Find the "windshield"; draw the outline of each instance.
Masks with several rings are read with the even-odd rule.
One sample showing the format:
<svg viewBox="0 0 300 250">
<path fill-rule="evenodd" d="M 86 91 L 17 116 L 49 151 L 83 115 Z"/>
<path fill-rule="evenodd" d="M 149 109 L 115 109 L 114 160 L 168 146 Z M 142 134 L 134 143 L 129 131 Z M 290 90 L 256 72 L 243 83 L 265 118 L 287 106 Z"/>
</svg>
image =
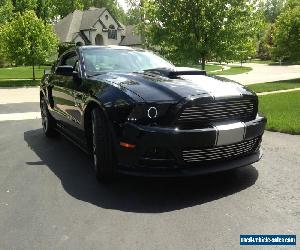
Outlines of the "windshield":
<svg viewBox="0 0 300 250">
<path fill-rule="evenodd" d="M 160 68 L 172 68 L 175 66 L 162 58 L 148 51 L 140 50 L 121 49 L 107 48 L 96 48 L 94 49 L 88 49 L 84 50 L 83 54 L 86 72 L 88 76 L 109 72 L 138 72 L 151 69 Z"/>
</svg>

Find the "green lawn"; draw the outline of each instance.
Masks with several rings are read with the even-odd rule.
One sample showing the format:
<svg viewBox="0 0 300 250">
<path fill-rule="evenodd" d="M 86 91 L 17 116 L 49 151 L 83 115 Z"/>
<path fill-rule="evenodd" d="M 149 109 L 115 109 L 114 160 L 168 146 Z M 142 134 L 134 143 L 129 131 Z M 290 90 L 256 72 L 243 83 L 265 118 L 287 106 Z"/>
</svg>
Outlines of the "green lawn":
<svg viewBox="0 0 300 250">
<path fill-rule="evenodd" d="M 264 64 L 270 64 L 277 63 L 271 60 L 265 60 L 255 59 L 250 61 L 252 62 L 250 63 Z"/>
<path fill-rule="evenodd" d="M 32 67 L 30 66 L 24 66 L 20 67 L 2 68 L 0 68 L 0 79 L 31 79 L 32 77 Z M 36 78 L 42 78 L 42 77 L 44 73 L 44 69 L 50 69 L 50 67 L 48 66 L 37 66 L 35 69 Z"/>
<path fill-rule="evenodd" d="M 273 91 L 291 89 L 296 88 L 300 88 L 300 79 L 294 79 L 290 80 L 280 81 L 263 83 L 248 85 L 247 87 L 252 90 L 258 93 L 264 92 L 268 92 Z"/>
<path fill-rule="evenodd" d="M 204 69 L 208 72 L 217 70 L 221 70 L 222 66 L 220 65 L 208 64 L 204 67 L 207 67 Z"/>
<path fill-rule="evenodd" d="M 300 91 L 293 92 L 273 94 L 263 96 L 259 96 L 259 102 L 260 100 L 259 108 L 260 112 L 265 115 L 268 119 L 267 130 L 273 131 L 277 131 L 292 134 L 300 134 Z"/>
<path fill-rule="evenodd" d="M 222 71 L 217 72 L 213 72 L 210 74 L 215 75 L 234 75 L 239 74 L 246 73 L 252 70 L 252 68 L 250 67 L 233 66 L 230 66 L 230 69 Z"/>
<path fill-rule="evenodd" d="M 40 84 L 40 80 L 32 81 L 34 80 L 0 80 L 0 87 L 15 87 L 32 86 L 38 86 Z"/>
<path fill-rule="evenodd" d="M 205 70 L 211 75 L 233 75 L 237 74 L 246 73 L 252 70 L 252 68 L 250 67 L 232 66 L 227 66 L 231 68 L 230 69 L 222 71 L 212 72 L 213 71 L 222 69 L 222 66 L 220 65 L 210 64 L 206 64 L 206 66 Z M 201 69 L 201 66 L 199 65 L 185 65 L 188 67 L 196 68 Z"/>
</svg>

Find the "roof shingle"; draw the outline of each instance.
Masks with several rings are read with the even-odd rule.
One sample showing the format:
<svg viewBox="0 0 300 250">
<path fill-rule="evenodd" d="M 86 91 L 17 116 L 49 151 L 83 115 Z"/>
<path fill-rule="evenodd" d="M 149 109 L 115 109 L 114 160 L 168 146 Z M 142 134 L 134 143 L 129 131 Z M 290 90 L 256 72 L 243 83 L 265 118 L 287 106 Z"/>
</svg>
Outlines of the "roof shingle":
<svg viewBox="0 0 300 250">
<path fill-rule="evenodd" d="M 106 9 L 104 8 L 90 8 L 87 10 L 83 11 L 82 19 L 81 21 L 80 30 L 86 30 L 91 29 L 103 13 Z"/>
<path fill-rule="evenodd" d="M 134 25 L 128 25 L 130 26 L 126 26 L 125 38 L 121 41 L 120 45 L 123 46 L 129 46 L 140 45 L 142 44 L 141 37 L 136 31 Z"/>
</svg>

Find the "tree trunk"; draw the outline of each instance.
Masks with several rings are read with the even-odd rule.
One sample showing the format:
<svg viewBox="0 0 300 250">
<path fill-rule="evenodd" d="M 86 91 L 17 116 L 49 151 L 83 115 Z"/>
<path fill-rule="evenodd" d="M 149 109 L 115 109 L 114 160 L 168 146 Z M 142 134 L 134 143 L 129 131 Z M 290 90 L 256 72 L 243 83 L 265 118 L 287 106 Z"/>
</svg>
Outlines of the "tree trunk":
<svg viewBox="0 0 300 250">
<path fill-rule="evenodd" d="M 36 41 L 32 40 L 31 49 L 32 63 L 32 67 L 33 81 L 35 81 L 35 55 L 34 51 L 35 47 L 34 44 L 35 46 L 35 42 Z"/>
<path fill-rule="evenodd" d="M 33 59 L 32 66 L 33 79 L 35 82 L 35 63 Z"/>
<path fill-rule="evenodd" d="M 206 59 L 205 56 L 202 56 L 201 61 L 201 66 L 202 70 L 205 70 Z"/>
</svg>

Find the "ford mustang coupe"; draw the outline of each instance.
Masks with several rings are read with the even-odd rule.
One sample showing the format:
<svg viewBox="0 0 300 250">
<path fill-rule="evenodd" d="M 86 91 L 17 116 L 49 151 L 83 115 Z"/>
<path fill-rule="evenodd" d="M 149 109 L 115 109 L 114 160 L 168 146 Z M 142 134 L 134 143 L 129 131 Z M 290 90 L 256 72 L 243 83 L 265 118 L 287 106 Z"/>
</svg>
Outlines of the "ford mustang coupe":
<svg viewBox="0 0 300 250">
<path fill-rule="evenodd" d="M 160 57 L 146 50 L 115 46 L 81 46 L 67 51 L 59 58 L 49 74 L 44 75 L 40 89 L 40 101 L 43 130 L 47 136 L 54 136 L 58 130 L 92 156 L 96 175 L 99 180 L 106 180 L 118 173 L 148 176 L 188 176 L 227 170 L 249 165 L 259 160 L 261 156 L 260 146 L 266 123 L 266 119 L 258 114 L 258 98 L 254 93 L 243 86 L 223 78 L 209 76 L 203 71 L 190 68 L 176 67 Z"/>
</svg>

